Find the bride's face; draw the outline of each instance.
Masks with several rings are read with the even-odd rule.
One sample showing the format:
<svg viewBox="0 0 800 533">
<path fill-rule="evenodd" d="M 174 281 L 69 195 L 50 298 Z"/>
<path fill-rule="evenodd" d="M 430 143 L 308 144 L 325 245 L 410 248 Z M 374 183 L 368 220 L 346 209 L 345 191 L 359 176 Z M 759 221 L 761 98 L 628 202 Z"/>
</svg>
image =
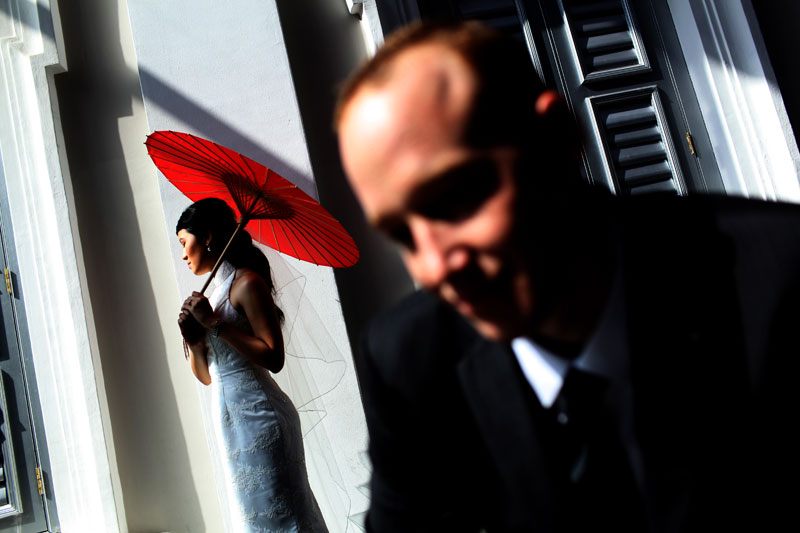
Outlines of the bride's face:
<svg viewBox="0 0 800 533">
<path fill-rule="evenodd" d="M 190 269 L 196 275 L 201 275 L 211 271 L 212 266 L 209 266 L 210 258 L 210 254 L 207 250 L 206 244 L 200 240 L 193 234 L 182 228 L 177 234 L 180 243 L 183 247 L 183 254 L 182 258 Z"/>
</svg>

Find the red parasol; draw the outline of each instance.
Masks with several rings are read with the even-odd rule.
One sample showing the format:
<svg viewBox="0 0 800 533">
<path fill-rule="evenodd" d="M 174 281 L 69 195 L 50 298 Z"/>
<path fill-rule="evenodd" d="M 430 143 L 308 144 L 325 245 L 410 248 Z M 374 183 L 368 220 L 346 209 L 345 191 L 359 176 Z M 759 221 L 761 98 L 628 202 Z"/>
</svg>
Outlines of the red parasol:
<svg viewBox="0 0 800 533">
<path fill-rule="evenodd" d="M 339 222 L 313 199 L 287 180 L 268 168 L 228 148 L 190 134 L 170 131 L 156 131 L 147 137 L 146 144 L 149 154 L 160 171 L 182 192 L 193 201 L 208 197 L 220 198 L 239 211 L 241 218 L 234 236 L 244 225 L 254 239 L 283 253 L 319 265 L 341 267 L 351 266 L 357 262 L 359 254 L 356 244 Z M 224 249 L 202 292 L 213 277 L 226 251 Z"/>
</svg>

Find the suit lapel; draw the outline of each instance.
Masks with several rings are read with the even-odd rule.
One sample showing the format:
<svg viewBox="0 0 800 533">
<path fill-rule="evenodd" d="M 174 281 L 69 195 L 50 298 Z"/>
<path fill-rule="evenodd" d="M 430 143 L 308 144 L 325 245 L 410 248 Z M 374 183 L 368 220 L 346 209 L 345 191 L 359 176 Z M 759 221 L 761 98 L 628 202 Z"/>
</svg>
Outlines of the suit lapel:
<svg viewBox="0 0 800 533">
<path fill-rule="evenodd" d="M 458 365 L 458 374 L 466 397 L 487 448 L 506 491 L 505 497 L 512 523 L 531 527 L 530 516 L 536 517 L 536 526 L 540 527 L 549 522 L 551 489 L 545 471 L 540 444 L 536 434 L 525 391 L 519 378 L 517 364 L 509 348 L 477 337 Z"/>
</svg>

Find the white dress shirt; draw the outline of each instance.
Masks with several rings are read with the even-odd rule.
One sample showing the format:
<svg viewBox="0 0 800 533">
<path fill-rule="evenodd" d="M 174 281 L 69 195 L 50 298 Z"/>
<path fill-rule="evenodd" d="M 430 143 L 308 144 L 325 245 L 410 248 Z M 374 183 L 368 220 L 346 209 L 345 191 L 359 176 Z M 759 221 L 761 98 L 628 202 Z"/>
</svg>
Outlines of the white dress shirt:
<svg viewBox="0 0 800 533">
<path fill-rule="evenodd" d="M 586 372 L 600 375 L 608 379 L 613 383 L 628 382 L 628 345 L 626 336 L 624 299 L 622 289 L 621 276 L 617 274 L 613 283 L 608 301 L 604 309 L 597 327 L 577 357 L 571 361 L 555 354 L 528 337 L 518 337 L 512 340 L 511 346 L 522 371 L 544 408 L 551 407 L 562 387 L 567 371 L 571 365 Z"/>
<path fill-rule="evenodd" d="M 610 393 L 616 406 L 620 427 L 620 438 L 628 453 L 633 473 L 641 488 L 643 484 L 643 466 L 640 450 L 633 433 L 633 392 L 630 379 L 625 300 L 622 282 L 621 264 L 618 260 L 618 267 L 608 300 L 595 330 L 577 357 L 571 361 L 555 354 L 527 337 L 519 337 L 512 340 L 511 347 L 523 373 L 544 408 L 550 408 L 559 394 L 570 366 L 574 366 L 583 371 L 603 376 L 611 382 Z"/>
</svg>

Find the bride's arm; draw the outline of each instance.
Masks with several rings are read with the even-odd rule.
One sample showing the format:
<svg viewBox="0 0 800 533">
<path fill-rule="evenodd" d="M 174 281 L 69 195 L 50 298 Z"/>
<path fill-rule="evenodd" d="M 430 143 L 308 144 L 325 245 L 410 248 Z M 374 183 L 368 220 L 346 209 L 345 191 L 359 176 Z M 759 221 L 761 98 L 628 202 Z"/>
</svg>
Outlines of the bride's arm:
<svg viewBox="0 0 800 533">
<path fill-rule="evenodd" d="M 184 307 L 188 304 L 185 303 L 181 310 L 178 321 L 181 333 L 189 349 L 189 354 L 190 366 L 194 375 L 199 381 L 205 385 L 210 385 L 211 381 L 211 377 L 208 368 L 207 355 L 208 349 L 205 339 L 205 330 L 201 324 L 193 317 L 189 310 Z"/>
<path fill-rule="evenodd" d="M 190 366 L 193 373 L 199 381 L 205 385 L 210 385 L 212 381 L 208 367 L 207 356 L 207 347 L 204 341 L 195 345 L 189 345 L 190 359 Z"/>
<path fill-rule="evenodd" d="M 231 288 L 230 299 L 232 305 L 245 315 L 254 334 L 250 335 L 233 327 L 222 327 L 219 335 L 235 349 L 254 363 L 264 367 L 275 373 L 281 370 L 284 364 L 284 346 L 280 323 L 269 287 L 261 276 L 251 270 L 242 270 L 235 279 Z"/>
<path fill-rule="evenodd" d="M 211 330 L 238 352 L 253 363 L 264 367 L 275 373 L 282 369 L 284 362 L 284 349 L 281 329 L 274 302 L 268 286 L 261 276 L 252 271 L 244 269 L 237 274 L 230 291 L 230 302 L 237 310 L 245 315 L 253 331 L 251 335 L 222 321 L 214 314 L 207 299 L 198 292 L 194 292 L 186 302 L 190 302 L 187 308 L 202 326 Z"/>
</svg>

